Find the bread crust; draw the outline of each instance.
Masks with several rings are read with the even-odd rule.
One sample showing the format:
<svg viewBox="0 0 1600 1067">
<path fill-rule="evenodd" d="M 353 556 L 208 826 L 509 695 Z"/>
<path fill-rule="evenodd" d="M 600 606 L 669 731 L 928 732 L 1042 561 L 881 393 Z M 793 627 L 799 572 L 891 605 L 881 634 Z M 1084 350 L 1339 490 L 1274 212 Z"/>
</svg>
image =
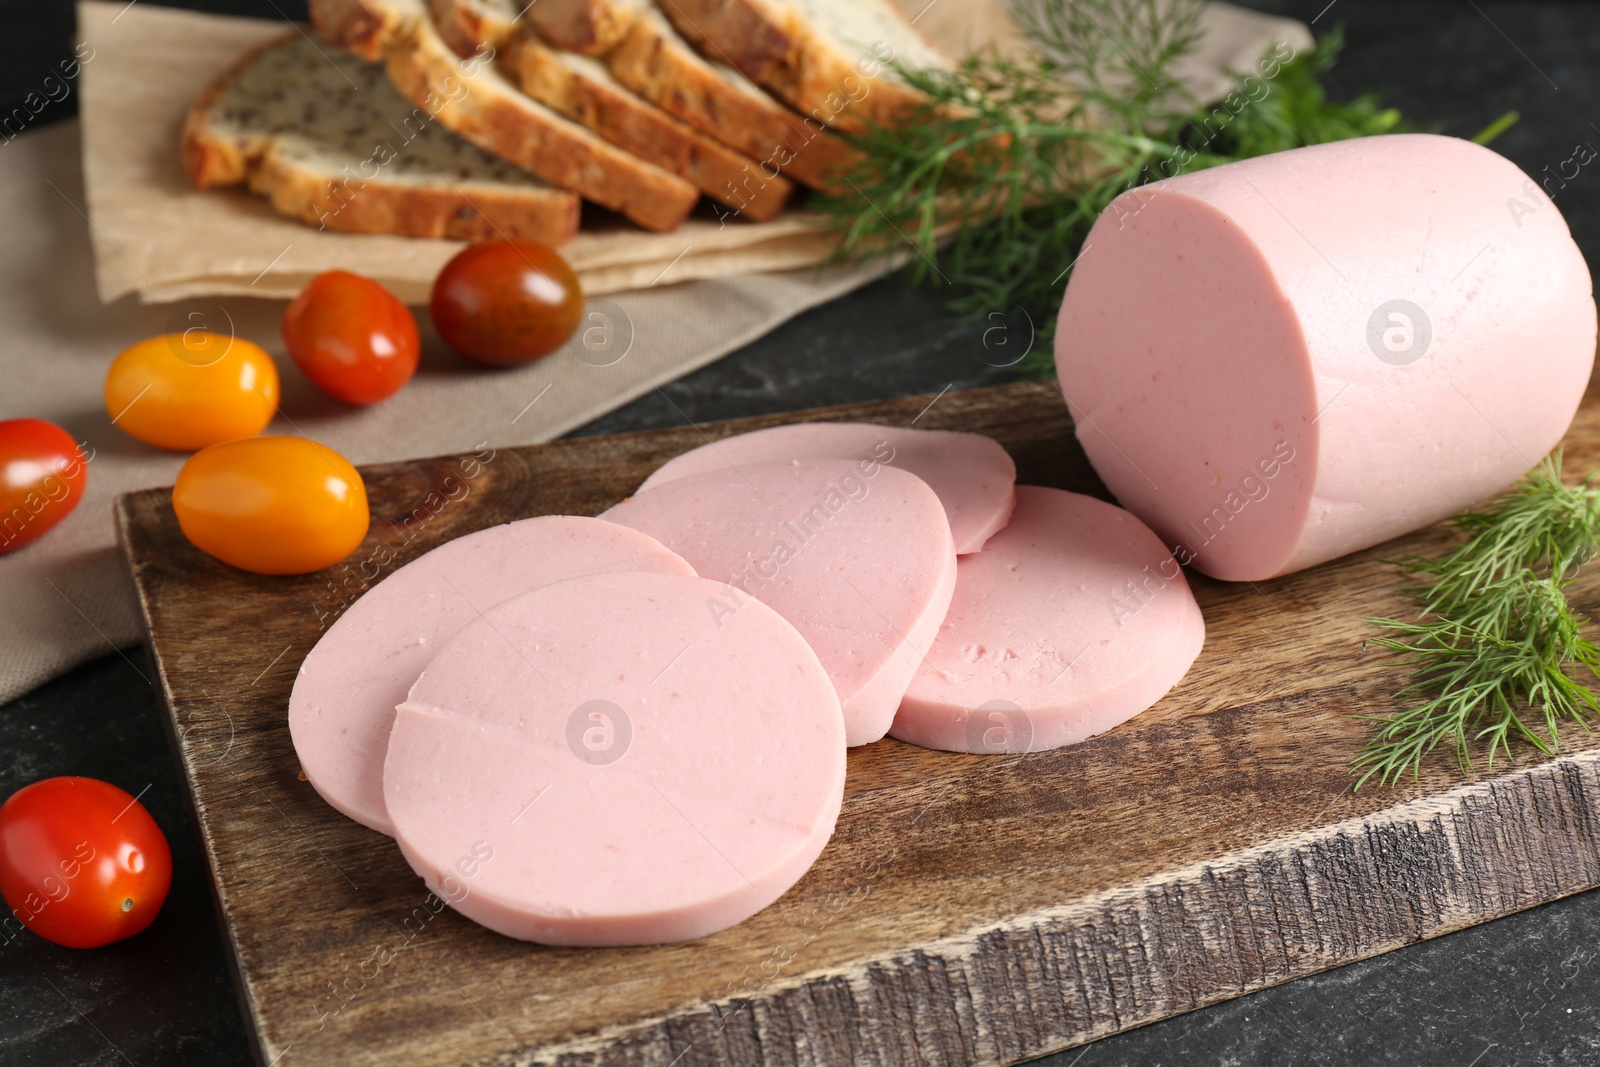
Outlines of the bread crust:
<svg viewBox="0 0 1600 1067">
<path fill-rule="evenodd" d="M 475 0 L 429 0 L 429 7 L 436 29 L 448 48 L 463 58 L 471 58 L 486 44 L 497 49 L 520 29 L 514 20 L 498 18 Z"/>
<path fill-rule="evenodd" d="M 792 63 L 801 38 L 808 35 L 794 11 L 783 7 L 773 8 L 748 0 L 660 0 L 659 8 L 685 38 L 694 43 L 707 57 L 730 65 L 757 83 L 776 89 L 769 79 L 780 76 L 782 68 Z"/>
<path fill-rule="evenodd" d="M 380 35 L 386 73 L 399 92 L 463 138 L 533 174 L 616 211 L 649 230 L 670 231 L 683 221 L 698 199 L 698 189 L 681 178 L 610 145 L 522 94 L 492 70 L 490 54 L 464 61 L 448 48 L 431 21 L 425 17 L 401 21 Z M 382 8 L 393 14 L 395 7 L 380 0 L 313 0 L 312 11 L 319 31 L 329 41 L 350 41 L 361 35 L 345 25 L 324 24 L 326 18 L 342 18 L 363 26 L 377 20 L 356 9 Z"/>
<path fill-rule="evenodd" d="M 403 35 L 404 21 L 402 13 L 390 5 L 364 0 L 308 0 L 309 11 L 320 36 L 329 44 L 352 52 L 369 62 L 381 61 L 387 51 L 397 43 Z"/>
<path fill-rule="evenodd" d="M 444 238 L 473 242 L 505 237 L 558 245 L 568 242 L 578 231 L 581 203 L 575 195 L 555 189 L 516 193 L 475 186 L 471 191 L 368 182 L 343 200 L 325 179 L 271 149 L 259 159 L 249 178 L 249 188 L 266 197 L 278 211 L 321 228 L 352 233 L 383 233 L 417 237 Z"/>
<path fill-rule="evenodd" d="M 719 58 L 771 90 L 804 115 L 845 132 L 862 132 L 868 120 L 890 126 L 904 121 L 927 100 L 920 92 L 882 72 L 891 55 L 879 56 L 874 64 L 845 54 L 814 31 L 792 9 L 758 0 L 660 0 L 660 7 L 677 29 L 710 56 Z"/>
<path fill-rule="evenodd" d="M 442 55 L 444 45 L 432 34 L 422 34 L 412 47 L 393 51 L 385 65 L 392 82 L 406 95 L 464 138 L 526 170 L 618 212 L 647 229 L 669 231 L 681 223 L 699 198 L 698 190 L 684 179 L 591 137 L 575 137 L 562 126 L 566 121 L 553 114 L 545 118 L 531 99 L 519 99 L 506 92 L 484 91 L 473 79 L 461 80 L 453 56 Z M 466 88 L 459 103 L 437 93 L 436 86 L 453 95 L 452 83 Z"/>
<path fill-rule="evenodd" d="M 405 183 L 362 181 L 358 194 L 343 199 L 327 174 L 281 153 L 273 136 L 264 134 L 243 141 L 215 133 L 214 111 L 237 77 L 268 52 L 298 42 L 298 32 L 292 32 L 248 50 L 209 84 L 186 113 L 180 151 L 191 182 L 199 189 L 244 184 L 267 199 L 282 214 L 325 228 L 346 232 L 395 234 L 405 236 L 483 240 L 499 234 L 553 244 L 566 243 L 577 231 L 581 203 L 574 194 L 553 188 L 498 191 L 478 186 L 470 197 L 463 192 Z"/>
<path fill-rule="evenodd" d="M 529 35 L 513 45 L 508 60 L 524 93 L 588 127 L 615 144 L 685 179 L 741 216 L 764 222 L 779 214 L 794 189 L 775 166 L 746 158 L 671 116 L 620 85 L 587 76 Z"/>
<path fill-rule="evenodd" d="M 543 39 L 556 47 L 590 56 L 602 57 L 623 40 L 634 20 L 635 10 L 629 5 L 606 0 L 539 0 L 528 8 L 526 17 Z"/>
<path fill-rule="evenodd" d="M 268 40 L 246 51 L 215 77 L 192 103 L 185 116 L 180 138 L 180 155 L 191 182 L 198 189 L 241 184 L 247 179 L 250 168 L 245 147 L 234 140 L 215 136 L 211 130 L 212 115 L 223 95 L 243 71 L 252 65 L 265 53 L 290 43 L 298 34 L 291 32 Z"/>
<path fill-rule="evenodd" d="M 821 122 L 799 115 L 777 101 L 742 91 L 663 34 L 651 18 L 637 18 L 619 45 L 605 59 L 617 80 L 668 113 L 762 163 L 776 164 L 785 176 L 814 188 L 825 189 L 848 172 L 857 154 L 847 142 L 828 132 Z"/>
</svg>

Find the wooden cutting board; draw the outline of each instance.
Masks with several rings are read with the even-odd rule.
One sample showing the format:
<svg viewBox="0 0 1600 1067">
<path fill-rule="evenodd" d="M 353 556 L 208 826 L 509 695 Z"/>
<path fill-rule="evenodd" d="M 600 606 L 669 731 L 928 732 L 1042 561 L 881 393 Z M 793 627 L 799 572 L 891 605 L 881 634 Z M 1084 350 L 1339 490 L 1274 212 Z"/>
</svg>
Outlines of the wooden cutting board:
<svg viewBox="0 0 1600 1067">
<path fill-rule="evenodd" d="M 1573 729 L 1561 759 L 1504 766 L 1464 781 L 1443 752 L 1416 783 L 1352 794 L 1349 767 L 1366 730 L 1352 715 L 1389 710 L 1401 678 L 1386 653 L 1364 646 L 1366 617 L 1404 611 L 1387 558 L 1448 543 L 1442 527 L 1277 582 L 1226 584 L 1190 576 L 1209 626 L 1205 650 L 1187 678 L 1152 710 L 1103 736 L 1064 750 L 1009 756 L 951 755 L 886 741 L 850 751 L 846 797 L 836 834 L 813 869 L 784 898 L 737 928 L 691 944 L 629 949 L 554 949 L 512 941 L 458 917 L 429 895 L 388 839 L 337 814 L 300 778 L 284 715 L 298 663 L 345 602 L 400 564 L 453 536 L 541 513 L 595 514 L 626 494 L 659 462 L 708 438 L 787 421 L 832 418 L 987 432 L 1013 451 L 1022 480 L 1101 494 L 1052 385 L 1018 385 L 787 415 L 370 467 L 365 472 L 375 521 L 365 545 L 334 570 L 292 579 L 249 575 L 213 561 L 183 541 L 164 489 L 120 497 L 117 521 L 142 604 L 177 752 L 191 788 L 244 1005 L 262 1064 L 862 1065 L 1012 1063 L 1528 907 L 1600 884 L 1600 740 Z M 1600 406 L 1591 395 L 1567 442 L 1570 470 L 1600 467 Z M 1576 595 L 1591 615 L 1600 603 L 1600 580 L 1590 573 Z"/>
</svg>

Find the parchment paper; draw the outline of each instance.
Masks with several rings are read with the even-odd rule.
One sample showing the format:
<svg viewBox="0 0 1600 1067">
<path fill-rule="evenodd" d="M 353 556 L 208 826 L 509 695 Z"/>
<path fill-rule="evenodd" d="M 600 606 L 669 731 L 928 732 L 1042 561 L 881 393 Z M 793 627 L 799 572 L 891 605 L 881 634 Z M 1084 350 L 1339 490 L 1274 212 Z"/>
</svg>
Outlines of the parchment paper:
<svg viewBox="0 0 1600 1067">
<path fill-rule="evenodd" d="M 460 245 L 453 241 L 325 232 L 275 213 L 263 199 L 242 190 L 195 191 L 182 171 L 177 149 L 183 117 L 194 98 L 243 51 L 284 32 L 284 23 L 205 15 L 149 6 L 88 0 L 79 4 L 80 36 L 93 57 L 84 63 L 80 85 L 88 211 L 96 227 L 96 275 L 99 294 L 107 302 L 132 291 L 149 303 L 207 295 L 293 296 L 313 275 L 337 265 L 384 281 L 406 302 L 424 303 L 433 277 Z M 562 250 L 590 294 L 803 267 L 824 260 L 833 243 L 801 209 L 767 223 L 719 222 L 704 209 L 671 234 L 651 234 L 619 220 L 581 233 Z M 1206 42 L 1187 65 L 1186 82 L 1197 95 L 1209 100 L 1229 91 L 1228 70 L 1248 70 L 1275 40 L 1287 40 L 1298 49 L 1311 41 L 1303 25 L 1218 4 L 1208 10 Z M 1001 0 L 902 0 L 920 30 L 954 54 L 995 39 L 1014 47 L 1018 38 Z"/>
<path fill-rule="evenodd" d="M 130 7 L 86 3 L 82 9 L 85 43 L 95 50 L 82 69 L 91 189 L 85 191 L 78 122 L 60 123 L 0 144 L 0 419 L 30 416 L 56 421 L 92 452 L 85 500 L 58 528 L 24 549 L 0 555 L 0 701 L 8 700 L 85 660 L 133 645 L 138 637 L 137 609 L 115 543 L 111 507 L 117 493 L 171 483 L 185 457 L 144 446 L 111 425 L 100 395 L 106 367 L 120 350 L 139 339 L 187 326 L 193 314 L 263 345 L 277 359 L 283 379 L 282 413 L 267 432 L 309 435 L 361 463 L 546 441 L 745 344 L 801 311 L 862 285 L 887 267 L 758 273 L 794 250 L 739 249 L 719 251 L 721 278 L 673 284 L 698 249 L 673 262 L 685 239 L 626 233 L 595 249 L 593 262 L 647 282 L 668 267 L 658 284 L 591 302 L 584 334 L 561 352 L 527 368 L 496 372 L 468 366 L 442 350 L 425 322 L 423 367 L 404 391 L 372 409 L 349 409 L 317 393 L 286 359 L 278 337 L 283 300 L 226 296 L 198 301 L 193 293 L 292 293 L 307 275 L 335 265 L 368 271 L 415 296 L 455 246 L 447 242 L 327 235 L 276 216 L 249 194 L 194 193 L 186 188 L 176 156 L 177 125 L 192 93 L 240 50 L 279 25 L 167 11 L 143 1 Z M 1248 66 L 1285 23 L 1251 17 L 1231 29 L 1227 66 Z M 130 297 L 103 305 L 95 291 L 96 265 L 104 292 L 185 299 L 173 306 L 144 306 Z M 963 33 L 963 0 L 937 0 L 923 21 L 945 18 Z M 1305 42 L 1305 29 L 1288 23 L 1291 42 Z M 129 672 L 146 670 L 136 652 L 127 659 Z"/>
</svg>

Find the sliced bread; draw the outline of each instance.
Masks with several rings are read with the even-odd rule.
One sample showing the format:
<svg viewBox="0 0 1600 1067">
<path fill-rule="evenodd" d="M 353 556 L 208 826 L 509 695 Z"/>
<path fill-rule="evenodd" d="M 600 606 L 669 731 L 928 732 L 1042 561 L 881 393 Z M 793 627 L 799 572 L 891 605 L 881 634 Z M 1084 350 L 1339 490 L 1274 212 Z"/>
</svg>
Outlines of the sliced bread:
<svg viewBox="0 0 1600 1067">
<path fill-rule="evenodd" d="M 528 25 L 518 20 L 514 0 L 430 0 L 430 9 L 442 37 L 459 55 L 470 56 L 489 48 L 499 50 L 506 70 L 530 97 L 590 129 L 611 143 L 688 180 L 708 195 L 755 222 L 775 217 L 792 194 L 792 184 L 773 166 L 764 167 L 672 116 L 623 86 L 596 59 L 545 45 Z"/>
<path fill-rule="evenodd" d="M 613 143 L 692 182 L 704 192 L 746 218 L 761 222 L 777 215 L 794 189 L 775 166 L 764 167 L 678 120 L 619 84 L 603 64 L 589 57 L 550 49 L 528 34 L 512 46 L 510 63 L 523 90 L 536 100 L 589 127 Z"/>
<path fill-rule="evenodd" d="M 445 44 L 421 0 L 310 0 L 313 19 L 325 39 L 363 55 L 383 56 L 388 78 L 403 95 L 463 138 L 535 175 L 616 211 L 647 229 L 663 231 L 675 228 L 695 205 L 699 190 L 684 179 L 618 148 L 521 92 L 494 67 L 490 49 L 465 61 Z"/>
<path fill-rule="evenodd" d="M 604 58 L 616 80 L 675 117 L 765 164 L 775 164 L 785 176 L 818 189 L 849 170 L 854 152 L 845 141 L 827 131 L 817 119 L 801 115 L 774 99 L 731 66 L 703 58 L 654 7 L 641 9 L 620 41 Z M 553 9 L 594 0 L 540 0 Z"/>
<path fill-rule="evenodd" d="M 246 184 L 284 214 L 327 229 L 477 241 L 501 235 L 560 245 L 577 231 L 580 203 L 575 193 L 556 189 L 447 132 L 388 85 L 383 69 L 343 53 L 324 55 L 297 30 L 250 51 L 217 78 L 189 109 L 182 135 L 182 155 L 191 180 L 198 188 Z"/>
<path fill-rule="evenodd" d="M 728 63 L 812 119 L 848 132 L 859 132 L 868 120 L 888 125 L 903 121 L 926 99 L 897 76 L 889 63 L 898 62 L 914 68 L 950 69 L 952 61 L 925 39 L 889 0 L 660 0 L 660 8 L 678 30 L 708 57 Z"/>
<path fill-rule="evenodd" d="M 461 55 L 473 54 L 484 42 L 508 41 L 524 22 L 551 48 L 602 59 L 617 82 L 671 116 L 756 161 L 764 175 L 781 168 L 783 176 L 819 188 L 848 168 L 851 151 L 844 141 L 826 133 L 820 121 L 798 115 L 728 65 L 703 58 L 652 5 L 642 0 L 538 0 L 519 11 L 520 0 L 431 0 L 444 39 Z"/>
</svg>

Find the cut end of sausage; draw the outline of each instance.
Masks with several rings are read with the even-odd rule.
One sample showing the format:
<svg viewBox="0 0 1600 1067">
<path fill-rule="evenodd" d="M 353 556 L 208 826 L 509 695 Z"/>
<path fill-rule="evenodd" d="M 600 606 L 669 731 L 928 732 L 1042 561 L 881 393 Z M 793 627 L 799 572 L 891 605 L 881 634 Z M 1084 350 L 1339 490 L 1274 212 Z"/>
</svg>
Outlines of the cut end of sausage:
<svg viewBox="0 0 1600 1067">
<path fill-rule="evenodd" d="M 1405 133 L 1311 146 L 1187 174 L 1123 193 L 1096 221 L 1065 293 L 1055 345 L 1059 377 L 1082 444 L 1108 488 L 1165 539 L 1180 561 L 1227 580 L 1260 580 L 1299 570 L 1423 527 L 1463 510 L 1510 485 L 1561 439 L 1580 402 L 1595 358 L 1596 318 L 1589 270 L 1548 192 L 1504 157 L 1466 140 Z"/>
<path fill-rule="evenodd" d="M 1079 441 L 1104 482 L 1123 505 L 1145 519 L 1169 546 L 1187 545 L 1187 560 L 1215 577 L 1236 578 L 1276 572 L 1292 554 L 1307 513 L 1315 468 L 1315 389 L 1306 339 L 1268 261 L 1232 220 L 1203 200 L 1160 189 L 1120 204 L 1096 225 L 1109 230 L 1079 265 L 1064 301 L 1057 345 L 1057 368 Z"/>
</svg>

